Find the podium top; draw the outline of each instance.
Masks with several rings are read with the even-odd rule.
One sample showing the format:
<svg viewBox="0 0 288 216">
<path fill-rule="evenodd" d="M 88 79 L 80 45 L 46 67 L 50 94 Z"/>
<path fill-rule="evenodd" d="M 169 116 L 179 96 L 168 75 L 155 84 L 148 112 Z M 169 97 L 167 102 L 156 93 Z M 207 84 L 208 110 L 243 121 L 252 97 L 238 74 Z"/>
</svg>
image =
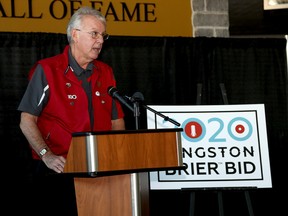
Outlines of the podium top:
<svg viewBox="0 0 288 216">
<path fill-rule="evenodd" d="M 72 137 L 78 137 L 92 135 L 100 135 L 117 134 L 127 134 L 144 133 L 155 133 L 160 132 L 158 133 L 167 132 L 181 132 L 184 130 L 181 128 L 164 128 L 159 129 L 147 129 L 129 130 L 118 130 L 100 131 L 96 131 L 78 132 L 72 133 Z"/>
</svg>

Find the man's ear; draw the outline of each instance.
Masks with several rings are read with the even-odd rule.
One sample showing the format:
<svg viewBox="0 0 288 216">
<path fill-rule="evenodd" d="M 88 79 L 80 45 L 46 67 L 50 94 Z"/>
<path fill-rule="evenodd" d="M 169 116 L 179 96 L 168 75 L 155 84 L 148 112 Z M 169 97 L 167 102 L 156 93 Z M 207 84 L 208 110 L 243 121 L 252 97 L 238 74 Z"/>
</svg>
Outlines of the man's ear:
<svg viewBox="0 0 288 216">
<path fill-rule="evenodd" d="M 78 31 L 75 29 L 73 29 L 71 35 L 73 41 L 76 42 L 78 41 L 79 35 L 79 31 Z"/>
</svg>

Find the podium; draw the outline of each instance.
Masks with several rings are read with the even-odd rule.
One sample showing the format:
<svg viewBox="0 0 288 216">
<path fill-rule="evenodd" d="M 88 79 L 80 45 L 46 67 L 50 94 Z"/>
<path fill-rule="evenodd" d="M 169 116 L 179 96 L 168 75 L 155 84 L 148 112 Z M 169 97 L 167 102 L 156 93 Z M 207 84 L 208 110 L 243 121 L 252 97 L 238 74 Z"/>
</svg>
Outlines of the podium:
<svg viewBox="0 0 288 216">
<path fill-rule="evenodd" d="M 64 173 L 73 175 L 77 207 L 78 216 L 88 216 L 92 215 L 111 216 L 149 216 L 149 171 L 157 171 L 183 168 L 181 134 L 182 128 L 174 129 L 161 129 L 133 130 L 94 132 L 73 133 L 70 147 L 64 169 Z"/>
</svg>

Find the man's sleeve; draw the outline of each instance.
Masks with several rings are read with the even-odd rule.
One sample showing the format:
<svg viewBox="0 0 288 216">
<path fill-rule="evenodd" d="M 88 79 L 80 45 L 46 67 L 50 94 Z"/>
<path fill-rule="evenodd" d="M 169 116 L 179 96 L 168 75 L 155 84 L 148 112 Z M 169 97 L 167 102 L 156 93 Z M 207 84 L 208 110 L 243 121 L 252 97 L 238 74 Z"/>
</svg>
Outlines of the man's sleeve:
<svg viewBox="0 0 288 216">
<path fill-rule="evenodd" d="M 49 86 L 46 79 L 42 66 L 38 64 L 33 71 L 29 73 L 29 75 L 31 74 L 30 80 L 20 103 L 17 110 L 27 112 L 33 115 L 39 116 L 46 104 L 48 100 L 49 92 Z"/>
</svg>

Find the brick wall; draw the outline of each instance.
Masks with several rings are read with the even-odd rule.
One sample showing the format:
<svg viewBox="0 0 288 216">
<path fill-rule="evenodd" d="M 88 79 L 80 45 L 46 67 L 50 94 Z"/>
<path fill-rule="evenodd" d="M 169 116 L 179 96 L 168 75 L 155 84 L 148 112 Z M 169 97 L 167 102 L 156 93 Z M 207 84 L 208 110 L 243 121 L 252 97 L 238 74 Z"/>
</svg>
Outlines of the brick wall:
<svg viewBox="0 0 288 216">
<path fill-rule="evenodd" d="M 202 37 L 200 36 L 209 37 L 229 37 L 229 19 L 228 0 L 191 0 L 192 10 L 192 14 L 193 36 L 196 37 Z"/>
</svg>

